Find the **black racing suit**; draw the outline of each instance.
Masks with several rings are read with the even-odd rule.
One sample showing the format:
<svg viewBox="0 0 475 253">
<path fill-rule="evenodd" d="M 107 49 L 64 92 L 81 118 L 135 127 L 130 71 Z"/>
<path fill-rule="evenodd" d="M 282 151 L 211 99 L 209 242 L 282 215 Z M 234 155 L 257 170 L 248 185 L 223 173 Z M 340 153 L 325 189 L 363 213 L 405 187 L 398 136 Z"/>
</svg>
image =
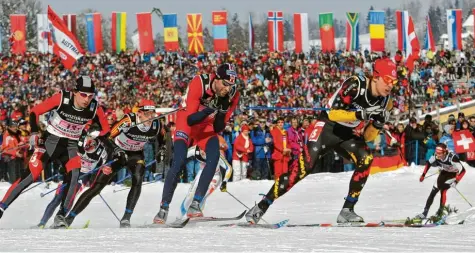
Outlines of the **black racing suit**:
<svg viewBox="0 0 475 253">
<path fill-rule="evenodd" d="M 71 224 L 75 216 L 82 212 L 94 197 L 99 194 L 102 190 L 111 180 L 115 176 L 117 172 L 125 166 L 129 169 L 132 175 L 132 186 L 128 196 L 124 215 L 122 219 L 129 221 L 140 195 L 145 170 L 145 166 L 143 150 L 144 145 L 153 139 L 157 138 L 160 146 L 164 144 L 164 133 L 158 118 L 152 121 L 149 127 L 139 123 L 138 117 L 133 113 L 128 113 L 123 118 L 112 126 L 111 131 L 112 144 L 116 150 L 118 148 L 126 152 L 127 157 L 127 161 L 118 160 L 111 164 L 112 172 L 108 176 L 101 171 L 97 175 L 89 189 L 83 193 L 76 203 L 67 219 L 69 224 Z"/>
<path fill-rule="evenodd" d="M 356 167 L 349 185 L 349 191 L 343 208 L 353 208 L 356 203 L 370 172 L 370 167 L 373 157 L 366 143 L 375 139 L 384 122 L 379 122 L 379 124 L 371 123 L 366 126 L 363 136 L 355 132 L 365 124 L 363 111 L 374 116 L 386 113 L 385 111 L 391 109 L 392 105 L 389 97 L 373 97 L 371 91 L 371 79 L 353 76 L 346 80 L 331 98 L 327 106 L 329 110 L 322 113 L 318 121 L 306 130 L 304 151 L 299 158 L 299 170 L 295 172 L 288 172 L 275 179 L 275 183 L 264 198 L 257 205 L 265 212 L 272 203 L 287 192 L 298 182 L 315 170 L 318 160 L 328 151 L 333 150 L 343 157 L 353 161 Z"/>
<path fill-rule="evenodd" d="M 462 179 L 466 171 L 461 163 L 459 158 L 456 154 L 449 150 L 444 160 L 437 159 L 434 154 L 426 163 L 424 171 L 422 175 L 422 181 L 428 171 L 432 167 L 440 167 L 440 173 L 437 180 L 434 185 L 428 198 L 423 212 L 424 216 L 427 216 L 429 210 L 432 204 L 437 193 L 440 191 L 441 195 L 439 210 L 441 212 L 446 202 L 446 193 L 449 188 L 450 190 L 451 184 L 447 182 L 451 179 L 455 179 L 457 183 Z"/>
<path fill-rule="evenodd" d="M 50 161 L 59 161 L 66 170 L 63 182 L 65 187 L 61 205 L 58 215 L 64 216 L 68 213 L 74 202 L 75 194 L 79 186 L 78 181 L 81 165 L 81 159 L 78 153 L 78 141 L 87 123 L 91 121 L 99 124 L 101 128 L 100 138 L 104 138 L 110 129 L 103 111 L 94 98 L 87 108 L 79 109 L 74 106 L 74 97 L 73 92 L 65 91 L 61 91 L 31 109 L 30 118 L 30 124 L 32 135 L 39 133 L 38 121 L 40 115 L 51 111 L 52 113 L 48 120 L 45 133 L 41 138 L 45 141 L 37 146 L 28 163 L 29 170 L 24 172 L 20 178 L 13 183 L 0 203 L 0 209 L 4 210 L 32 183 L 38 179 L 45 165 Z"/>
</svg>

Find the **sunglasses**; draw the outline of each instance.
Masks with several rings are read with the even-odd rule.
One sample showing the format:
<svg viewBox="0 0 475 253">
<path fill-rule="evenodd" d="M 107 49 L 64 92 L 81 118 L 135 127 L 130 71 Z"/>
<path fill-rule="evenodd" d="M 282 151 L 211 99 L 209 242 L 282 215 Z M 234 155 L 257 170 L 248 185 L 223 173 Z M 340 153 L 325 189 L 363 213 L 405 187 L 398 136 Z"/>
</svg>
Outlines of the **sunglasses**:
<svg viewBox="0 0 475 253">
<path fill-rule="evenodd" d="M 223 79 L 222 79 L 224 87 L 225 86 L 232 86 L 235 84 L 233 83 L 232 83 Z"/>
<path fill-rule="evenodd" d="M 93 93 L 89 93 L 79 92 L 79 95 L 84 98 L 93 98 L 95 94 Z"/>
</svg>

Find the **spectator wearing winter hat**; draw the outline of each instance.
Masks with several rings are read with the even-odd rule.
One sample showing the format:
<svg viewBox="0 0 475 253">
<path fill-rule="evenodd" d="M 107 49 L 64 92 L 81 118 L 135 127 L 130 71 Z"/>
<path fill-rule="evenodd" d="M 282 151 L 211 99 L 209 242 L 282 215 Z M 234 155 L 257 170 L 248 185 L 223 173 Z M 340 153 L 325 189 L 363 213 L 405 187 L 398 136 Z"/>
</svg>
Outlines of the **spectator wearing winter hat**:
<svg viewBox="0 0 475 253">
<path fill-rule="evenodd" d="M 249 164 L 249 158 L 251 154 L 254 150 L 254 147 L 251 139 L 249 135 L 250 129 L 248 125 L 243 125 L 241 128 L 241 133 L 237 137 L 234 143 L 233 154 L 232 169 L 233 167 L 233 182 L 245 179 L 247 176 L 247 171 Z"/>
<path fill-rule="evenodd" d="M 455 148 L 453 139 L 452 134 L 454 131 L 454 126 L 450 124 L 448 124 L 444 126 L 444 132 L 441 138 L 439 143 L 444 143 L 450 151 L 455 152 Z"/>
<path fill-rule="evenodd" d="M 456 123 L 455 130 L 457 130 L 457 131 L 461 129 L 462 127 L 462 122 L 466 121 L 465 120 L 465 116 L 463 112 L 459 112 L 458 117 L 458 119 Z"/>
<path fill-rule="evenodd" d="M 3 135 L 2 152 L 2 160 L 7 164 L 8 172 L 8 180 L 12 185 L 20 175 L 21 168 L 23 160 L 23 154 L 18 148 L 20 144 L 20 133 L 18 129 L 18 124 L 19 122 L 12 119 Z"/>
<path fill-rule="evenodd" d="M 405 129 L 405 141 L 406 141 L 405 145 L 406 149 L 405 150 L 406 160 L 410 165 L 413 161 L 416 164 L 421 164 L 420 162 L 424 163 L 426 161 L 419 161 L 424 159 L 425 151 L 424 147 L 423 142 L 425 135 L 422 129 L 422 126 L 418 124 L 416 118 L 412 117 L 409 122 Z"/>
</svg>

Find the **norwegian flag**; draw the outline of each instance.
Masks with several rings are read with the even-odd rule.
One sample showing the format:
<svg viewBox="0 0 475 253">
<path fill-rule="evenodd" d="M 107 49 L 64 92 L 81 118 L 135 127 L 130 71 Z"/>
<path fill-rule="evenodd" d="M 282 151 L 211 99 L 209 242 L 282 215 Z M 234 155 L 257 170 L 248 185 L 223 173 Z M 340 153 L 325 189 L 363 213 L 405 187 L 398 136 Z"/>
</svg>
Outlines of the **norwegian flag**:
<svg viewBox="0 0 475 253">
<path fill-rule="evenodd" d="M 54 12 L 50 6 L 48 6 L 48 18 L 53 46 L 53 50 L 54 54 L 60 57 L 62 62 L 65 67 L 69 69 L 73 66 L 77 59 L 83 56 L 84 51 L 74 35 L 68 29 L 63 20 Z"/>
<path fill-rule="evenodd" d="M 284 31 L 283 26 L 283 12 L 281 11 L 269 11 L 268 14 L 268 35 L 269 51 L 274 52 L 274 51 L 278 51 L 280 52 L 284 51 L 283 40 L 284 39 L 283 32 Z"/>
</svg>

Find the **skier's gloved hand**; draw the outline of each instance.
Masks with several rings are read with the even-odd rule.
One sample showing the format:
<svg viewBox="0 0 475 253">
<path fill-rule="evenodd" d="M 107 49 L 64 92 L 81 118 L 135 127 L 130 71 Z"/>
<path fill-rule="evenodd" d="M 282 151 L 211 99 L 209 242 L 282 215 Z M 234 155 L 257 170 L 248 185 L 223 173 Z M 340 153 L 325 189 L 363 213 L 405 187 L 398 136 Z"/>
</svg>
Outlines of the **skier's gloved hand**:
<svg viewBox="0 0 475 253">
<path fill-rule="evenodd" d="M 421 175 L 419 180 L 421 181 L 419 182 L 423 182 L 425 178 L 425 174 L 423 174 Z"/>
<path fill-rule="evenodd" d="M 106 175 L 108 175 L 112 173 L 112 168 L 109 166 L 103 166 L 102 168 L 102 172 Z"/>
<path fill-rule="evenodd" d="M 209 103 L 209 107 L 214 109 L 221 113 L 226 113 L 229 108 L 231 103 L 229 97 L 227 96 L 222 97 L 215 95 L 215 96 L 211 102 Z"/>
<path fill-rule="evenodd" d="M 373 126 L 378 129 L 382 129 L 384 125 L 384 123 L 388 121 L 389 117 L 389 113 L 385 110 L 383 110 L 383 111 L 377 114 L 375 114 L 369 115 L 369 119 L 373 120 Z"/>
<path fill-rule="evenodd" d="M 220 187 L 221 192 L 227 192 L 227 182 L 225 181 L 223 181 Z"/>
<path fill-rule="evenodd" d="M 120 161 L 121 166 L 126 166 L 127 162 L 127 156 L 125 152 L 125 151 L 118 147 L 116 147 L 114 148 L 113 157 L 114 159 L 118 159 L 119 163 Z"/>
<path fill-rule="evenodd" d="M 31 150 L 33 149 L 38 145 L 39 141 L 39 134 L 37 133 L 31 133 L 31 135 L 29 139 L 29 149 Z"/>
</svg>

